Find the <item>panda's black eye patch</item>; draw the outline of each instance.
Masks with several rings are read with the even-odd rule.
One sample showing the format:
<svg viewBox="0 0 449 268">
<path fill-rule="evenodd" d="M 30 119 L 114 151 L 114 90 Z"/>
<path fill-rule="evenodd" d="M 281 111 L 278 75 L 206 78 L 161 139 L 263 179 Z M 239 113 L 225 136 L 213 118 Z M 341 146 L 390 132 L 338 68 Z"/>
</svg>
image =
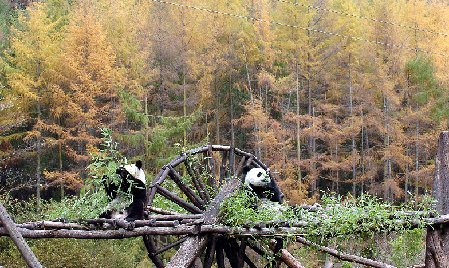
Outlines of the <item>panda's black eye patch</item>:
<svg viewBox="0 0 449 268">
<path fill-rule="evenodd" d="M 258 177 L 262 176 L 262 172 L 260 172 L 257 174 L 257 178 Z"/>
</svg>

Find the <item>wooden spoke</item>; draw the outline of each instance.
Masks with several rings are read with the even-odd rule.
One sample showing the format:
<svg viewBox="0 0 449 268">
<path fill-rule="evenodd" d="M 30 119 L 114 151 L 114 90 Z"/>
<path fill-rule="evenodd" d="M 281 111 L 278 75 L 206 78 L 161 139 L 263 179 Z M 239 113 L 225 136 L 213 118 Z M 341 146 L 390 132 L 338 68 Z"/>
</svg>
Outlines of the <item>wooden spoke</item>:
<svg viewBox="0 0 449 268">
<path fill-rule="evenodd" d="M 236 176 L 240 176 L 242 173 L 243 169 L 245 166 L 247 158 L 248 157 L 244 156 L 241 158 L 241 162 L 240 160 L 239 165 L 236 172 Z"/>
<path fill-rule="evenodd" d="M 144 242 L 145 246 L 147 249 L 149 258 L 150 258 L 154 265 L 158 268 L 164 268 L 164 264 L 162 260 L 155 254 L 153 253 L 157 251 L 152 236 L 147 235 L 145 236 L 144 237 Z"/>
<path fill-rule="evenodd" d="M 169 169 L 164 166 L 156 178 L 155 182 L 150 186 L 150 189 L 147 202 L 148 206 L 152 206 L 153 201 L 157 190 L 156 186 L 162 184 L 162 183 L 165 179 L 167 176 L 169 172 Z"/>
<path fill-rule="evenodd" d="M 187 172 L 189 175 L 195 188 L 200 196 L 201 199 L 207 201 L 205 202 L 209 202 L 210 200 L 210 196 L 206 188 L 206 186 L 203 182 L 203 181 L 198 178 L 195 173 L 192 169 L 192 167 L 188 161 L 186 161 L 184 162 Z"/>
<path fill-rule="evenodd" d="M 225 268 L 225 261 L 224 250 L 222 241 L 219 240 L 217 241 L 216 250 L 217 268 Z"/>
<path fill-rule="evenodd" d="M 247 238 L 230 238 L 220 235 L 220 230 L 227 227 L 221 227 L 212 232 L 206 231 L 218 221 L 218 214 L 222 202 L 241 185 L 241 178 L 235 179 L 233 175 L 241 175 L 245 167 L 260 167 L 267 168 L 254 155 L 230 146 L 214 145 L 209 145 L 187 151 L 181 154 L 163 167 L 151 185 L 148 198 L 146 222 L 138 223 L 157 228 L 170 228 L 167 226 L 177 226 L 175 231 L 164 236 L 171 243 L 165 243 L 158 250 L 151 236 L 145 236 L 144 240 L 151 259 L 157 268 L 186 267 L 197 267 L 212 268 L 210 267 L 224 268 L 226 257 L 233 268 L 243 268 L 245 264 L 251 268 L 257 267 L 245 252 L 248 246 Z M 154 198 L 165 198 L 188 212 L 184 214 L 155 206 L 161 201 L 154 202 Z M 178 248 L 168 265 L 164 265 L 160 257 L 163 252 Z M 171 184 L 162 186 L 168 175 Z M 179 165 L 185 167 L 186 174 L 181 174 Z M 180 239 L 176 235 L 187 234 Z"/>
<path fill-rule="evenodd" d="M 217 237 L 213 235 L 211 235 L 208 240 L 204 260 L 204 267 L 202 268 L 211 268 L 214 261 L 214 256 L 216 252 L 216 245 Z"/>
<path fill-rule="evenodd" d="M 230 176 L 233 176 L 234 175 L 235 161 L 235 154 L 234 147 L 231 147 L 229 155 L 229 168 Z"/>
<path fill-rule="evenodd" d="M 227 165 L 226 164 L 228 159 L 227 157 L 228 153 L 227 151 L 223 151 L 222 154 L 222 160 L 220 168 L 220 174 L 219 181 L 220 185 L 223 184 L 224 181 L 227 174 L 226 173 L 227 169 Z"/>
<path fill-rule="evenodd" d="M 158 208 L 149 206 L 147 206 L 147 210 L 151 212 L 152 212 L 163 215 L 178 215 L 179 213 L 174 212 L 165 210 L 163 209 Z M 157 190 L 156 188 L 155 191 Z"/>
<path fill-rule="evenodd" d="M 244 259 L 245 263 L 247 263 L 247 265 L 251 268 L 258 268 L 251 260 L 246 254 L 245 252 Z"/>
<path fill-rule="evenodd" d="M 188 237 L 189 236 L 184 236 L 178 240 L 167 245 L 157 250 L 152 254 L 154 255 L 158 255 L 174 247 L 179 245 L 185 241 Z"/>
<path fill-rule="evenodd" d="M 173 193 L 166 189 L 158 185 L 155 185 L 156 188 L 158 193 L 177 204 L 188 211 L 194 213 L 202 213 L 202 210 L 194 205 L 191 204 L 187 202 Z"/>
<path fill-rule="evenodd" d="M 228 240 L 223 239 L 221 242 L 222 246 L 223 244 L 224 251 L 232 268 L 239 268 L 238 264 L 239 264 L 238 260 L 238 256 L 236 251 L 232 249 L 232 248 Z M 238 250 L 238 247 L 237 248 Z"/>
<path fill-rule="evenodd" d="M 180 175 L 179 174 L 173 167 L 169 166 L 170 171 L 171 171 L 169 175 L 172 179 L 178 186 L 186 195 L 189 200 L 196 206 L 202 210 L 206 209 L 205 208 L 205 204 L 203 200 L 199 197 L 198 197 L 194 191 L 185 184 L 183 183 Z"/>
</svg>

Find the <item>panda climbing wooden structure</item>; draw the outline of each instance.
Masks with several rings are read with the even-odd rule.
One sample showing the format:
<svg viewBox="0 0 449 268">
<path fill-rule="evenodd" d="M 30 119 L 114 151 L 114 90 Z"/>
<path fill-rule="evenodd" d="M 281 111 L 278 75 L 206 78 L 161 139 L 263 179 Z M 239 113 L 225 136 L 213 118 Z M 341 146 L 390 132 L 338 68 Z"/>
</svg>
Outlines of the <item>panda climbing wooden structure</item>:
<svg viewBox="0 0 449 268">
<path fill-rule="evenodd" d="M 262 168 L 254 168 L 247 167 L 243 170 L 244 184 L 250 187 L 253 192 L 261 199 L 265 199 L 282 204 L 284 196 L 274 179 L 270 177 L 269 171 Z"/>
<path fill-rule="evenodd" d="M 103 184 L 110 203 L 117 203 L 121 202 L 120 199 L 123 199 L 122 195 L 131 195 L 132 201 L 125 209 L 125 211 L 114 211 L 113 209 L 109 209 L 98 217 L 103 218 L 124 218 L 128 221 L 131 221 L 144 219 L 144 209 L 145 207 L 147 194 L 145 174 L 142 168 L 142 163 L 139 159 L 135 164 L 125 165 L 118 168 L 116 172 L 120 179 L 118 184 L 109 181 L 107 177 L 103 178 Z"/>
</svg>

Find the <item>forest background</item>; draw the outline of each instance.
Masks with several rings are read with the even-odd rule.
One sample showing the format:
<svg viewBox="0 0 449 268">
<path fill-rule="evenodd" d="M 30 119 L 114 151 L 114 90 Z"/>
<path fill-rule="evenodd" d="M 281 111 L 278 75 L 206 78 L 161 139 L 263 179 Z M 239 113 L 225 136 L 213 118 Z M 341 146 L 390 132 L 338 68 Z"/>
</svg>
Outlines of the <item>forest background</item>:
<svg viewBox="0 0 449 268">
<path fill-rule="evenodd" d="M 0 191 L 19 199 L 36 198 L 38 207 L 42 199 L 59 199 L 65 195 L 77 195 L 88 175 L 87 167 L 92 153 L 98 152 L 103 127 L 110 128 L 121 152 L 131 161 L 142 158 L 149 182 L 168 160 L 185 149 L 210 143 L 231 145 L 253 153 L 271 168 L 290 204 L 318 200 L 321 190 L 358 196 L 362 193 L 375 194 L 388 201 L 401 202 L 418 199 L 431 188 L 438 133 L 448 128 L 449 108 L 449 31 L 449 9 L 447 1 L 295 0 L 195 0 L 171 2 L 160 0 L 93 1 L 89 0 L 0 1 Z"/>
</svg>

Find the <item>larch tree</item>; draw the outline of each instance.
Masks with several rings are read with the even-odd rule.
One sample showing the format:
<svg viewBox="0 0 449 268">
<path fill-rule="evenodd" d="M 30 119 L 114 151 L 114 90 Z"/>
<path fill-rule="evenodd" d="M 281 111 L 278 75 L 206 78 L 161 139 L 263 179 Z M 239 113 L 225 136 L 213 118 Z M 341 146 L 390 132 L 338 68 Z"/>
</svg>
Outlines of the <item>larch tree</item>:
<svg viewBox="0 0 449 268">
<path fill-rule="evenodd" d="M 22 113 L 27 119 L 23 123 L 30 127 L 22 133 L 25 142 L 33 153 L 36 160 L 35 170 L 37 207 L 40 207 L 42 176 L 44 169 L 42 159 L 50 154 L 49 149 L 54 147 L 56 141 L 63 131 L 57 124 L 57 117 L 52 109 L 55 105 L 56 97 L 52 95 L 52 91 L 56 86 L 55 82 L 59 79 L 58 70 L 58 64 L 62 37 L 60 31 L 62 26 L 58 16 L 52 16 L 51 3 L 35 3 L 28 7 L 27 14 L 23 13 L 19 18 L 19 25 L 12 31 L 11 46 L 12 52 L 7 58 L 10 64 L 7 73 L 11 99 L 19 108 L 18 119 Z"/>
<path fill-rule="evenodd" d="M 60 93 L 66 96 L 66 103 L 61 106 L 61 124 L 66 131 L 65 152 L 69 167 L 80 174 L 85 175 L 85 167 L 89 158 L 88 152 L 94 149 L 99 141 L 99 127 L 108 127 L 114 129 L 124 121 L 124 115 L 118 97 L 118 91 L 122 85 L 123 77 L 115 64 L 115 54 L 106 36 L 105 30 L 99 23 L 89 6 L 89 1 L 80 1 L 74 8 L 67 30 L 66 37 L 63 45 L 61 79 L 59 83 Z"/>
</svg>

